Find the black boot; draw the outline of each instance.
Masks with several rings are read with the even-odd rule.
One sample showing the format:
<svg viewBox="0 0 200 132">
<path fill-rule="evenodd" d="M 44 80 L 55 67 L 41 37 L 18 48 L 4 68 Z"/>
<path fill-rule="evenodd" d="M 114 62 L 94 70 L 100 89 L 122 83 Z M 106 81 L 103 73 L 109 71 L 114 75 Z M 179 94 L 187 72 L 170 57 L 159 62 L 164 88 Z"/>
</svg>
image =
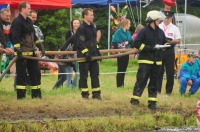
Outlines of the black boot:
<svg viewBox="0 0 200 132">
<path fill-rule="evenodd" d="M 41 91 L 40 89 L 32 89 L 32 99 L 36 98 L 40 98 L 41 99 L 42 98 Z"/>
<path fill-rule="evenodd" d="M 26 89 L 19 89 L 15 90 L 17 91 L 17 99 L 22 99 L 26 97 Z"/>
<path fill-rule="evenodd" d="M 139 105 L 139 100 L 138 100 L 131 98 L 131 101 L 130 102 L 132 106 Z"/>
<path fill-rule="evenodd" d="M 154 101 L 149 101 L 148 104 L 148 108 L 154 110 L 156 110 L 157 109 L 156 104 L 156 102 Z"/>
<path fill-rule="evenodd" d="M 89 99 L 89 92 L 82 92 L 81 94 L 83 99 Z"/>
<path fill-rule="evenodd" d="M 95 91 L 93 92 L 92 93 L 92 97 L 93 99 L 102 100 L 101 95 L 101 91 Z"/>
</svg>

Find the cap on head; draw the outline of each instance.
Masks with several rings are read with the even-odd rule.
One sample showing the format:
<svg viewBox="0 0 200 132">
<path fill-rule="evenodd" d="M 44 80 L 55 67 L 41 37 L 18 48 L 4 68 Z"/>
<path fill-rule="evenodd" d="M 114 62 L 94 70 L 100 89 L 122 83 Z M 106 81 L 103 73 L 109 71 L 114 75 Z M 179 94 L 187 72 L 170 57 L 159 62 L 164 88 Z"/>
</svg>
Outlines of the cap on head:
<svg viewBox="0 0 200 132">
<path fill-rule="evenodd" d="M 170 18 L 173 17 L 174 13 L 175 12 L 165 11 L 164 10 L 164 14 L 166 18 Z"/>
<path fill-rule="evenodd" d="M 188 54 L 188 58 L 192 58 L 190 57 L 194 58 L 197 58 L 197 55 L 193 52 Z"/>
<path fill-rule="evenodd" d="M 149 22 L 154 21 L 158 19 L 162 20 L 166 17 L 165 16 L 163 13 L 156 10 L 151 10 L 153 11 L 149 11 L 147 14 L 146 20 L 144 21 Z"/>
<path fill-rule="evenodd" d="M 163 3 L 167 5 L 172 7 L 176 5 L 176 4 L 175 0 L 163 0 Z"/>
</svg>

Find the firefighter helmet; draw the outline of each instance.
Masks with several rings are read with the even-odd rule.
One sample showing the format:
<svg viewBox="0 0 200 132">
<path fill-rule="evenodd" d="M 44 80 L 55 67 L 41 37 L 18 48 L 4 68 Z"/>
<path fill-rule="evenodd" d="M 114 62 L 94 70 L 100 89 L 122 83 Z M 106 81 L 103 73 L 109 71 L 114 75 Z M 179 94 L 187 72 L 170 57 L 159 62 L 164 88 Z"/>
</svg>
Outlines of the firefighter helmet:
<svg viewBox="0 0 200 132">
<path fill-rule="evenodd" d="M 172 7 L 176 5 L 176 4 L 175 0 L 163 0 L 163 3 L 167 5 Z"/>
<path fill-rule="evenodd" d="M 146 22 L 149 22 L 154 21 L 158 19 L 162 20 L 166 17 L 165 16 L 163 13 L 156 10 L 151 10 L 153 11 L 149 11 L 147 14 Z"/>
</svg>

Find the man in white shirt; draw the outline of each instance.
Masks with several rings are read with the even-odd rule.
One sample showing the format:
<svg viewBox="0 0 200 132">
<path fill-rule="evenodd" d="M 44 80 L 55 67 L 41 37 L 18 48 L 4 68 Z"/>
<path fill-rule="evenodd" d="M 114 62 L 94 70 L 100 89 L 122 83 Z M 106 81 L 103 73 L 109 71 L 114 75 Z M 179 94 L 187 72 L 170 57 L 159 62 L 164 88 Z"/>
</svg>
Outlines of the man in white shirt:
<svg viewBox="0 0 200 132">
<path fill-rule="evenodd" d="M 166 38 L 172 47 L 168 48 L 165 50 L 163 52 L 162 67 L 159 75 L 158 76 L 157 85 L 157 89 L 158 93 L 161 93 L 162 83 L 164 72 L 164 68 L 166 71 L 167 78 L 166 87 L 166 94 L 169 95 L 172 93 L 174 82 L 174 66 L 175 58 L 174 47 L 176 44 L 180 44 L 181 38 L 180 31 L 178 27 L 171 23 L 174 14 L 175 13 L 166 11 L 164 13 L 166 17 L 162 23 L 158 26 L 164 31 Z"/>
</svg>

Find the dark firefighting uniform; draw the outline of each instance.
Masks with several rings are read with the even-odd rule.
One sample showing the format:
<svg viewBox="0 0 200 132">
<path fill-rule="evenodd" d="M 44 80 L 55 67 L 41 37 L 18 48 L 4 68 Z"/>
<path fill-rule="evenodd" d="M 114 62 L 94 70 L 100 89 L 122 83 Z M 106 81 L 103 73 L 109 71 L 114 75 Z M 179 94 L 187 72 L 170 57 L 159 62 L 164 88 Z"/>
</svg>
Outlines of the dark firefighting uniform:
<svg viewBox="0 0 200 132">
<path fill-rule="evenodd" d="M 139 103 L 139 99 L 141 96 L 147 83 L 147 81 L 150 77 L 150 80 L 148 86 L 148 97 L 149 95 L 148 101 L 149 105 L 154 104 L 156 104 L 157 100 L 157 94 L 156 83 L 156 79 L 161 67 L 162 63 L 162 50 L 157 50 L 154 48 L 156 44 L 158 44 L 162 45 L 166 42 L 165 37 L 165 35 L 163 31 L 157 27 L 156 29 L 151 28 L 150 25 L 147 26 L 139 32 L 134 42 L 134 47 L 140 50 L 138 61 L 139 65 L 139 68 L 137 74 L 137 79 L 134 87 L 132 99 L 131 97 L 131 104 L 133 104 L 134 105 Z"/>
<path fill-rule="evenodd" d="M 83 22 L 78 29 L 76 33 L 77 45 L 77 57 L 84 57 L 99 56 L 100 54 L 96 40 L 96 29 L 93 24 L 88 25 L 87 23 Z M 79 69 L 80 73 L 79 88 L 81 88 L 82 92 L 82 94 L 81 92 L 83 98 L 88 98 L 89 96 L 89 91 L 87 82 L 88 72 L 89 71 L 90 73 L 92 90 L 93 98 L 95 98 L 99 99 L 100 97 L 101 91 L 99 87 L 100 87 L 99 80 L 99 65 L 96 59 L 91 61 L 84 61 L 80 62 L 79 60 Z"/>
<path fill-rule="evenodd" d="M 27 16 L 26 20 L 20 13 L 17 18 L 13 21 L 11 28 L 11 39 L 15 49 L 15 55 L 31 56 L 35 56 L 34 52 L 35 50 L 35 46 L 37 46 L 38 47 L 40 51 L 44 52 L 43 46 L 40 42 L 35 35 L 35 31 L 34 30 L 32 21 Z M 26 96 L 27 76 L 27 71 L 30 79 L 30 83 L 32 91 L 32 98 L 41 98 L 41 77 L 40 68 L 37 60 L 26 60 L 21 58 L 16 61 L 16 72 L 17 76 L 16 85 L 17 95 L 17 99 L 21 99 L 25 97 Z"/>
</svg>

